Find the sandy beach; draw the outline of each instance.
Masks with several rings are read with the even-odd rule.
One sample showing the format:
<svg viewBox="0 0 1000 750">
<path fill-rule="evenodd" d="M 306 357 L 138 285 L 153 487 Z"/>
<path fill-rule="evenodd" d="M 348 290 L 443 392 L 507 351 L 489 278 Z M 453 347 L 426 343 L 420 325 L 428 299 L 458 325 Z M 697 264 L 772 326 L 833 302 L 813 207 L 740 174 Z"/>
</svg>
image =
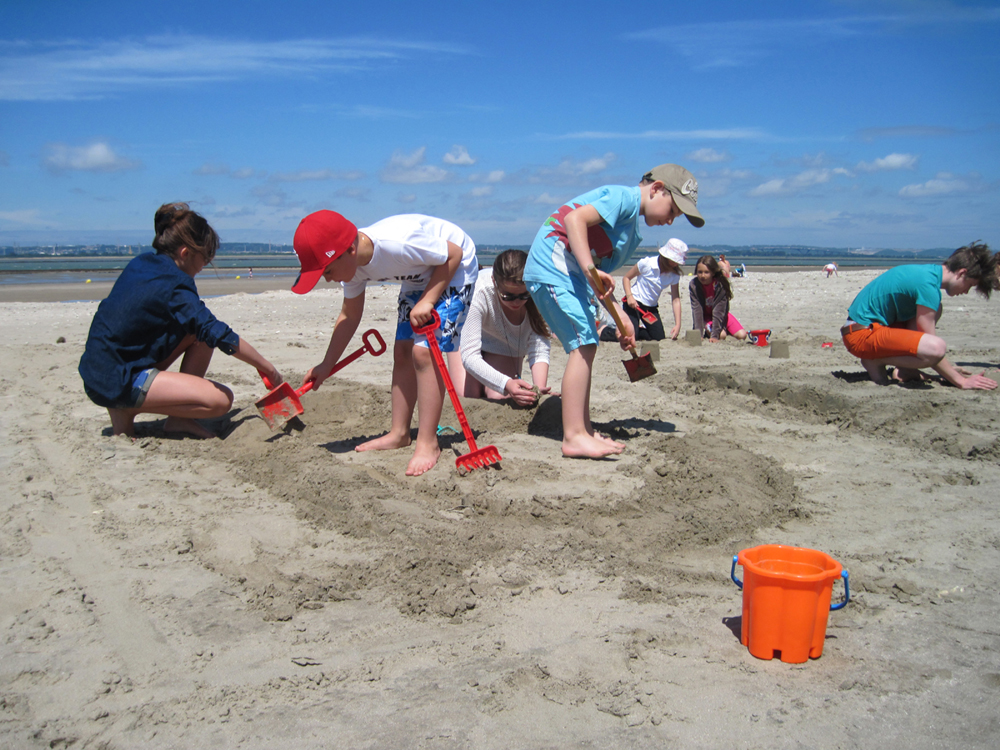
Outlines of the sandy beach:
<svg viewBox="0 0 1000 750">
<path fill-rule="evenodd" d="M 596 427 L 627 444 L 625 454 L 602 462 L 562 459 L 559 399 L 551 396 L 529 411 L 473 400 L 464 404 L 478 444 L 498 447 L 502 468 L 458 475 L 454 457 L 469 450 L 459 434 L 442 437 L 443 459 L 426 476 L 404 477 L 411 450 L 355 453 L 354 446 L 388 428 L 391 355 L 362 357 L 303 400 L 306 413 L 285 432 L 271 433 L 252 405 L 265 392 L 254 370 L 217 352 L 209 374 L 235 391 L 234 412 L 214 423 L 221 441 L 168 440 L 158 417 L 139 417 L 136 441 L 111 437 L 107 412 L 87 401 L 76 369 L 97 302 L 78 290 L 50 290 L 35 302 L 23 285 L 0 290 L 0 350 L 4 359 L 0 494 L 0 742 L 6 748 L 665 748 L 993 748 L 1000 733 L 1000 392 L 964 392 L 936 383 L 878 388 L 840 344 L 838 331 L 852 297 L 879 272 L 846 270 L 829 280 L 818 269 L 735 278 L 733 312 L 749 328 L 772 329 L 772 343 L 787 345 L 788 359 L 745 343 L 659 343 L 656 376 L 630 384 L 616 344 L 602 344 L 595 368 L 591 410 Z M 733 554 L 762 543 L 822 549 L 850 570 L 851 602 L 830 615 L 822 657 L 800 665 L 757 659 L 739 642 L 742 594 L 729 577 Z M 213 281 L 210 275 L 197 281 L 213 312 L 275 362 L 294 385 L 321 358 L 341 302 L 340 290 L 326 287 L 300 298 L 282 283 Z M 972 295 L 946 299 L 939 327 L 952 361 L 998 378 L 1000 303 Z M 393 338 L 397 287 L 371 288 L 362 325 Z M 558 383 L 567 357 L 553 346 L 552 381 Z M 448 404 L 441 424 L 460 427 Z M 683 288 L 684 330 L 692 314 Z"/>
</svg>

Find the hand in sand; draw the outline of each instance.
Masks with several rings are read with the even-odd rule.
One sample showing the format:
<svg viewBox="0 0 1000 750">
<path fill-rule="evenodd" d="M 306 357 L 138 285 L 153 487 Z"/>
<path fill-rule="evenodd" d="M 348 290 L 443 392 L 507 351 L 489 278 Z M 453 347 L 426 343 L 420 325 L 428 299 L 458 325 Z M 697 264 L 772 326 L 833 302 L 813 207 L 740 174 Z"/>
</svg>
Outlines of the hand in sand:
<svg viewBox="0 0 1000 750">
<path fill-rule="evenodd" d="M 997 382 L 985 376 L 985 371 L 984 373 L 968 376 L 962 383 L 960 387 L 965 390 L 992 390 L 997 388 Z"/>
<path fill-rule="evenodd" d="M 537 396 L 533 387 L 527 381 L 511 378 L 507 383 L 505 387 L 505 391 L 518 406 L 531 406 L 537 403 Z"/>
</svg>

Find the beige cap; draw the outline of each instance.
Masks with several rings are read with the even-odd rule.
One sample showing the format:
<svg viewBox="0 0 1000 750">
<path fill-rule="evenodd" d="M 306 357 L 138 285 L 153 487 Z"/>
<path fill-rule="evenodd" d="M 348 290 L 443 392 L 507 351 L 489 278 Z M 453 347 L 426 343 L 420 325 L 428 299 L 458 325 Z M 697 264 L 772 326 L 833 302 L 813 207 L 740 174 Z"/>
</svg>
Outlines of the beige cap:
<svg viewBox="0 0 1000 750">
<path fill-rule="evenodd" d="M 643 176 L 642 181 L 661 181 L 670 192 L 678 208 L 685 214 L 692 225 L 699 228 L 705 225 L 705 221 L 696 206 L 698 195 L 698 182 L 687 169 L 675 164 L 662 164 L 652 169 Z"/>
</svg>

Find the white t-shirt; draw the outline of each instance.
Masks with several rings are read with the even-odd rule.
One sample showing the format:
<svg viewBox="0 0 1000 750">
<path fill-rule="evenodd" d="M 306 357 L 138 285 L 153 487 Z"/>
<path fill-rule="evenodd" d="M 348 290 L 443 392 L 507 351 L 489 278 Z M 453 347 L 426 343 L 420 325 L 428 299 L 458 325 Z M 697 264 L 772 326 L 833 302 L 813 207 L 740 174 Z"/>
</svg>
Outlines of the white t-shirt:
<svg viewBox="0 0 1000 750">
<path fill-rule="evenodd" d="M 372 259 L 367 265 L 359 267 L 351 281 L 343 283 L 345 298 L 354 298 L 362 295 L 368 282 L 399 282 L 402 286 L 401 293 L 424 290 L 435 268 L 447 262 L 447 243 L 451 242 L 463 248 L 463 258 L 448 286 L 461 287 L 475 283 L 478 271 L 476 249 L 472 239 L 459 227 L 445 220 L 418 214 L 406 214 L 389 217 L 359 231 L 371 239 L 374 247 Z"/>
<path fill-rule="evenodd" d="M 639 275 L 631 281 L 632 291 L 636 301 L 647 307 L 658 306 L 659 298 L 663 290 L 675 284 L 679 284 L 680 276 L 673 272 L 661 273 L 659 269 L 659 256 L 655 255 L 641 259 L 637 264 L 639 271 Z"/>
<path fill-rule="evenodd" d="M 491 270 L 484 269 L 479 279 L 462 332 L 461 341 L 461 352 L 463 364 L 468 372 L 480 382 L 502 394 L 511 375 L 501 373 L 486 362 L 481 355 L 485 352 L 518 358 L 527 355 L 529 369 L 537 362 L 549 362 L 550 341 L 534 332 L 527 315 L 519 326 L 512 324 L 505 316 L 496 293 Z"/>
</svg>

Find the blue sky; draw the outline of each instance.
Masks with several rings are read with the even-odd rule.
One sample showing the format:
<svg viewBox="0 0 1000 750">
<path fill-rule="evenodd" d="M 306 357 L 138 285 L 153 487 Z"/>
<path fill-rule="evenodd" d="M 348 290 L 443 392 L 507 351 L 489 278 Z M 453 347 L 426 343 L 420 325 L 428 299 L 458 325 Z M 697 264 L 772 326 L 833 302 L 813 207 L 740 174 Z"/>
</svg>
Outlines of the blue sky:
<svg viewBox="0 0 1000 750">
<path fill-rule="evenodd" d="M 388 215 L 419 211 L 455 221 L 480 244 L 526 244 L 556 205 L 602 183 L 634 185 L 645 171 L 662 162 L 681 163 L 699 178 L 703 230 L 686 223 L 644 230 L 645 245 L 677 236 L 692 244 L 794 244 L 909 248 L 956 247 L 978 238 L 1000 246 L 1000 6 L 993 0 L 831 0 L 659 2 L 606 3 L 502 2 L 258 2 L 31 2 L 0 0 L 0 244 L 150 241 L 153 212 L 164 201 L 187 200 L 215 226 L 224 241 L 290 242 L 301 216 L 323 207 L 339 211 L 361 226 Z"/>
</svg>

